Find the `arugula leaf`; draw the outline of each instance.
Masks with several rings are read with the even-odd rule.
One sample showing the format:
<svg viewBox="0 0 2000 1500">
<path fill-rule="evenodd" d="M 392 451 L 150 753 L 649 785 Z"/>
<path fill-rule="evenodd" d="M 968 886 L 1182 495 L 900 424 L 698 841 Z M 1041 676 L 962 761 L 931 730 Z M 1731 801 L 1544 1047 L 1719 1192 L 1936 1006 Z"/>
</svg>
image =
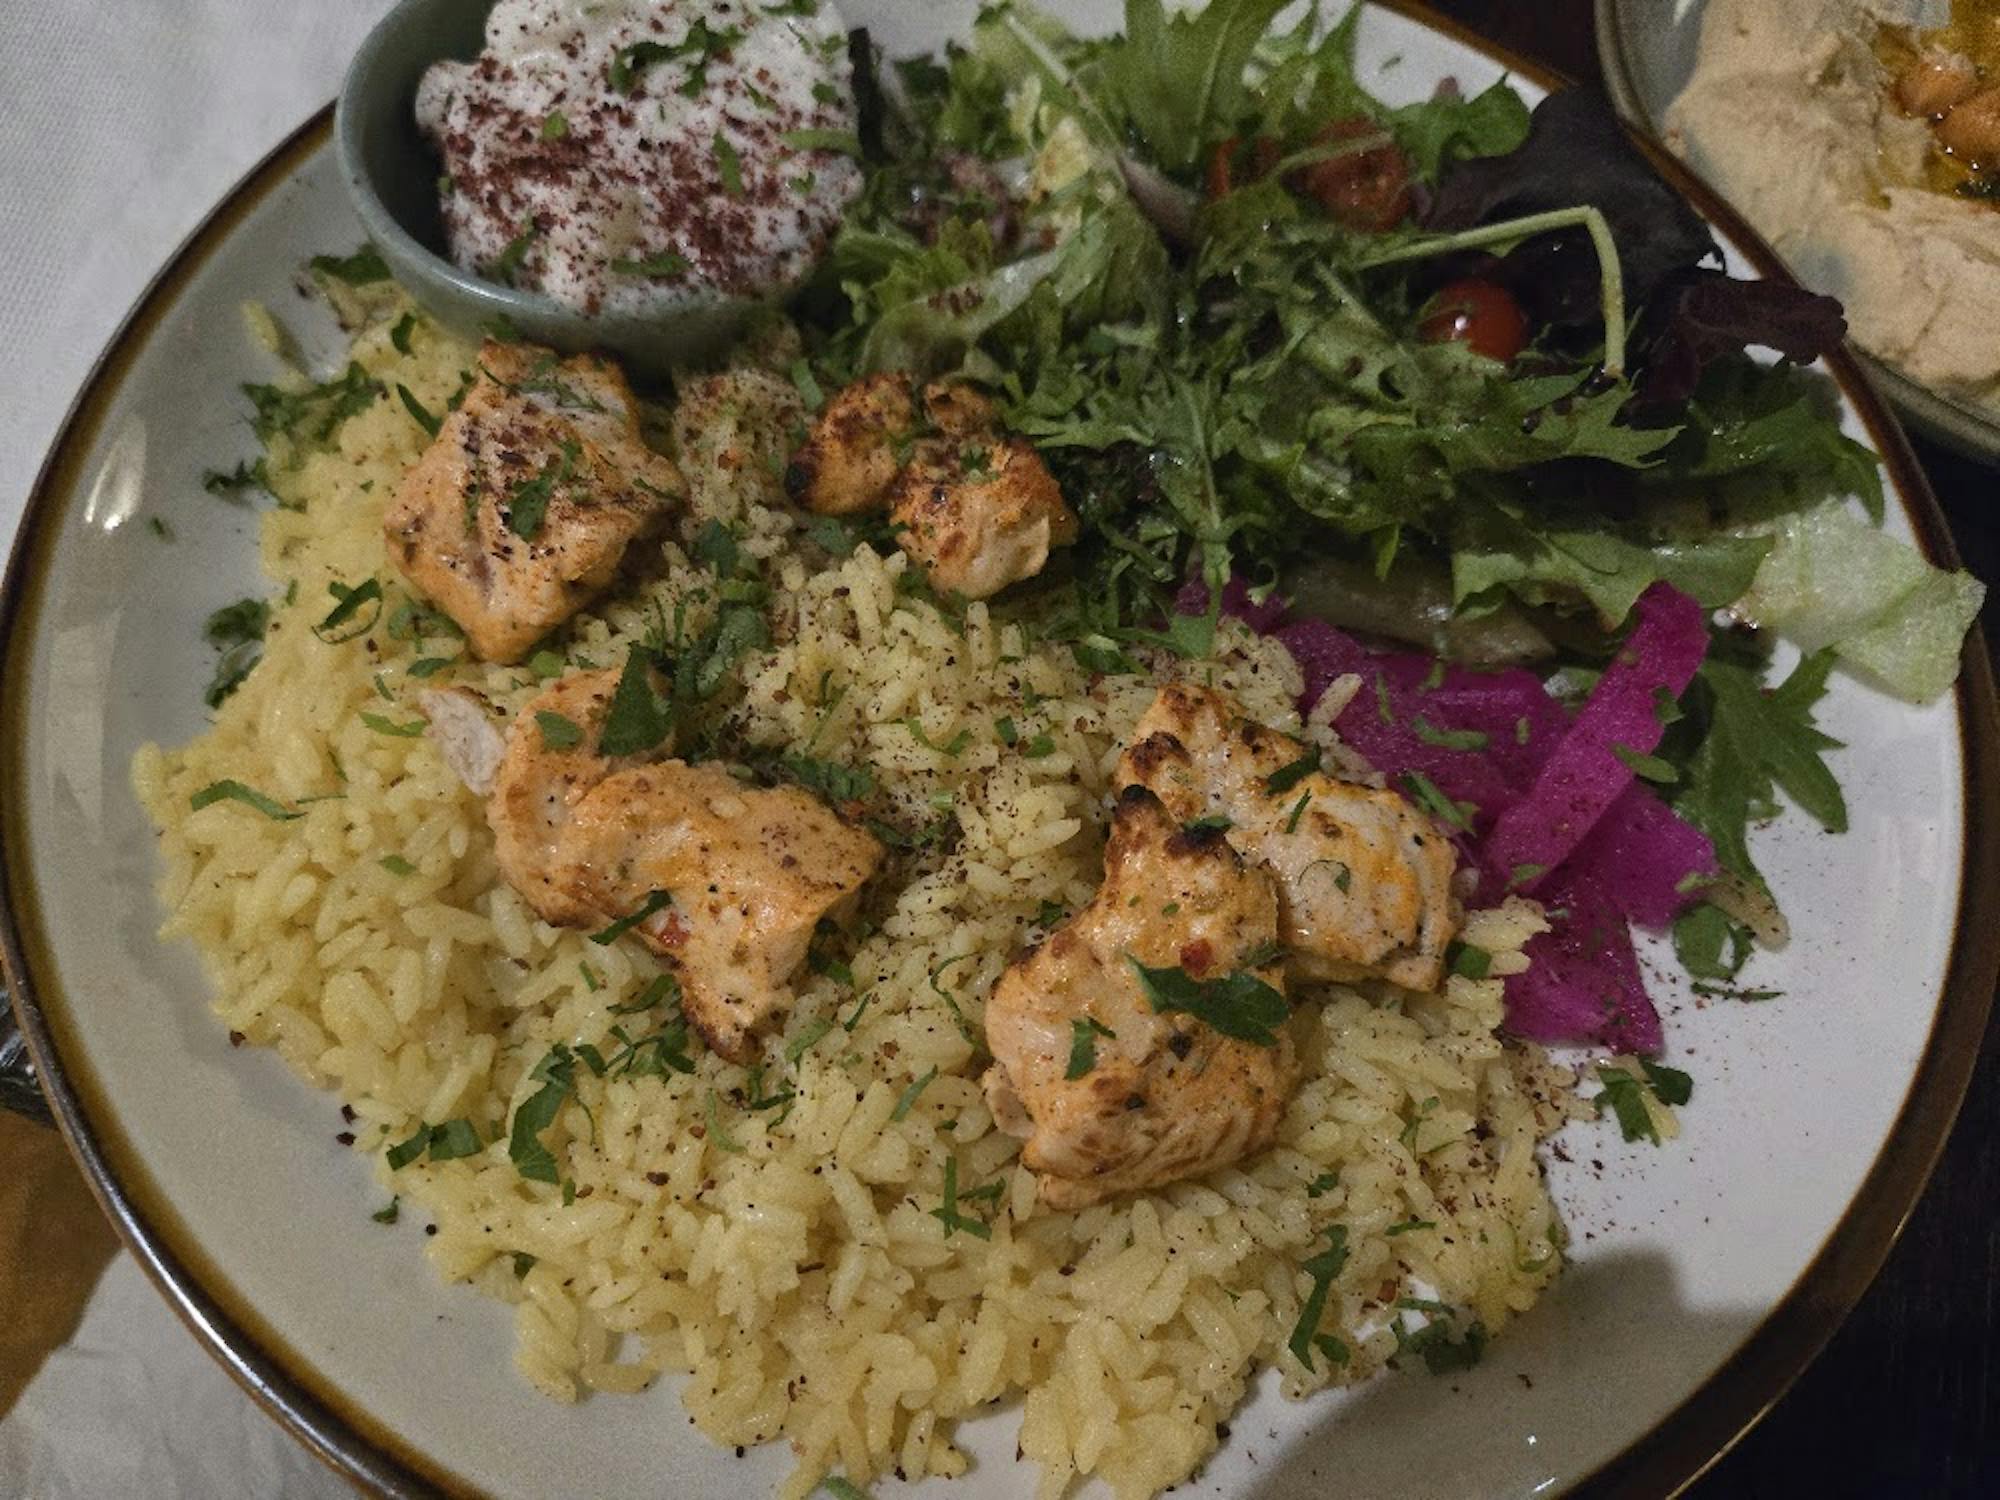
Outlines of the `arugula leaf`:
<svg viewBox="0 0 2000 1500">
<path fill-rule="evenodd" d="M 1179 967 L 1149 968 L 1127 954 L 1127 961 L 1152 1009 L 1158 1013 L 1185 1012 L 1225 1036 L 1268 1048 L 1277 1045 L 1277 1032 L 1290 1015 L 1290 1007 L 1282 993 L 1253 974 L 1239 971 L 1217 979 L 1198 980 Z"/>
<path fill-rule="evenodd" d="M 1126 0 L 1123 37 L 1107 45 L 1096 64 L 1108 104 L 1145 143 L 1153 160 L 1170 174 L 1190 173 L 1209 144 L 1236 133 L 1251 102 L 1244 75 L 1256 48 L 1288 0 L 1215 0 L 1198 10 L 1170 12 L 1163 0 Z"/>
<path fill-rule="evenodd" d="M 1758 669 L 1711 653 L 1682 701 L 1699 742 L 1680 765 L 1681 782 L 1671 801 L 1677 813 L 1710 837 L 1722 868 L 1762 885 L 1748 848 L 1748 827 L 1779 812 L 1775 791 L 1782 788 L 1799 807 L 1831 833 L 1845 832 L 1848 814 L 1840 787 L 1825 763 L 1824 753 L 1841 745 L 1815 728 L 1811 710 L 1824 693 L 1834 657 L 1826 650 L 1802 659 L 1783 683 L 1766 693 Z"/>
</svg>

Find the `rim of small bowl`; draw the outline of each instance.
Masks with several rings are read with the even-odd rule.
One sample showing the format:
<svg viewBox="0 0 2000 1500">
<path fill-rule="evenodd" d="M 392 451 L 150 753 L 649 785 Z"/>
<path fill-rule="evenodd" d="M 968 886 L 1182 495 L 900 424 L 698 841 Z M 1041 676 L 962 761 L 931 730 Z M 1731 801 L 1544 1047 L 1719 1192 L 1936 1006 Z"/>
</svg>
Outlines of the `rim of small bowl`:
<svg viewBox="0 0 2000 1500">
<path fill-rule="evenodd" d="M 668 337 L 673 322 L 740 317 L 762 303 L 713 289 L 690 288 L 674 311 L 647 315 L 606 315 L 581 313 L 538 291 L 501 285 L 464 269 L 413 233 L 391 208 L 368 164 L 367 132 L 384 121 L 383 76 L 411 67 L 416 74 L 448 54 L 424 58 L 420 68 L 399 57 L 418 18 L 449 11 L 485 15 L 495 0 L 399 0 L 366 34 L 347 68 L 334 103 L 333 142 L 347 194 L 368 233 L 410 293 L 444 323 L 468 334 L 479 331 L 477 323 L 497 324 L 504 318 L 522 333 L 576 350 L 599 346 L 631 350 L 635 341 Z M 399 85 L 391 90 L 401 110 L 413 108 L 414 92 Z M 477 308 L 483 318 L 468 323 L 459 307 Z"/>
</svg>

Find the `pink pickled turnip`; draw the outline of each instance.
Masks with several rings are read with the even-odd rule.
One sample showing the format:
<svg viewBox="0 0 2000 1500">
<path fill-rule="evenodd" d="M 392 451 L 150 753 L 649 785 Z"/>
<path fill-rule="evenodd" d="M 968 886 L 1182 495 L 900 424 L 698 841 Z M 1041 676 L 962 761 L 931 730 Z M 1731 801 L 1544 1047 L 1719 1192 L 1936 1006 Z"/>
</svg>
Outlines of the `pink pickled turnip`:
<svg viewBox="0 0 2000 1500">
<path fill-rule="evenodd" d="M 1649 754 L 1658 746 L 1663 730 L 1661 700 L 1679 698 L 1706 654 L 1708 639 L 1702 610 L 1694 600 L 1662 583 L 1651 586 L 1635 605 L 1636 625 L 1539 771 L 1528 794 L 1503 810 L 1482 850 L 1485 863 L 1507 875 L 1510 886 L 1537 893 L 1635 779 L 1630 758 Z"/>
</svg>

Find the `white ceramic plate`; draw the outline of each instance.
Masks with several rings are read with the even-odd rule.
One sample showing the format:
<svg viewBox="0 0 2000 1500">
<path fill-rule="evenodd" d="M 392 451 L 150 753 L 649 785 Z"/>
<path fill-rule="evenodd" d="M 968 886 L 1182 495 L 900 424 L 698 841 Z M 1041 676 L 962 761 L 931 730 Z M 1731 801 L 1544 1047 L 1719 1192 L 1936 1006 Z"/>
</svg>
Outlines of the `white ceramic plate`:
<svg viewBox="0 0 2000 1500">
<path fill-rule="evenodd" d="M 337 1145 L 335 1102 L 304 1087 L 271 1053 L 231 1050 L 190 950 L 158 943 L 151 833 L 127 786 L 130 754 L 144 740 L 182 741 L 203 727 L 201 619 L 220 602 L 258 589 L 253 517 L 202 494 L 199 474 L 252 451 L 237 384 L 269 374 L 238 314 L 249 297 L 281 305 L 315 359 L 335 360 L 338 332 L 292 293 L 306 256 L 357 242 L 321 117 L 258 169 L 168 267 L 91 379 L 32 499 L 1 598 L 6 959 L 26 1030 L 64 1128 L 135 1252 L 217 1355 L 330 1462 L 384 1491 L 475 1490 L 504 1496 L 762 1494 L 788 1470 L 783 1451 L 733 1458 L 695 1435 L 669 1383 L 644 1396 L 551 1406 L 511 1370 L 511 1318 L 496 1304 L 438 1282 L 421 1261 L 421 1224 L 377 1228 L 367 1162 Z M 1698 1079 L 1678 1145 L 1624 1146 L 1610 1128 L 1573 1129 L 1551 1175 L 1575 1237 L 1575 1265 L 1468 1376 L 1390 1378 L 1349 1396 L 1288 1405 L 1265 1383 L 1191 1494 L 1462 1497 L 1669 1492 L 1715 1456 L 1802 1368 L 1873 1273 L 1942 1142 L 1965 1082 L 1993 983 L 2000 867 L 1993 821 L 1996 763 L 1990 670 L 1975 642 L 1956 696 L 1919 711 L 1839 680 L 1823 720 L 1850 748 L 1835 761 L 1854 811 L 1852 832 L 1830 840 L 1796 817 L 1766 831 L 1757 848 L 1801 935 L 1755 972 L 1788 998 L 1761 1006 L 1667 1002 L 1670 1057 Z M 1501 74 L 1503 63 L 1420 21 L 1377 9 L 1359 33 L 1364 78 L 1392 102 L 1422 98 L 1446 75 L 1475 90 Z M 1890 459 L 1893 528 L 1947 561 L 1951 545 L 1895 430 L 1846 364 L 1847 426 Z M 966 1500 L 1028 1493 L 1034 1474 L 1014 1463 L 1012 1412 L 971 1425 L 978 1468 L 950 1492 Z M 969 20 L 970 3 L 924 8 L 847 1 L 895 52 L 931 47 Z M 1082 25 L 1111 25 L 1114 0 L 1071 8 Z M 144 523 L 164 516 L 179 539 L 164 545 Z"/>
<path fill-rule="evenodd" d="M 1705 0 L 1594 0 L 1596 41 L 1606 84 L 1621 114 L 1641 130 L 1658 138 L 1668 105 L 1684 90 L 1694 69 Z M 1916 382 L 1880 360 L 1864 355 L 1862 360 L 1879 387 L 1917 429 L 1957 451 L 1989 463 L 2000 462 L 2000 419 Z"/>
</svg>

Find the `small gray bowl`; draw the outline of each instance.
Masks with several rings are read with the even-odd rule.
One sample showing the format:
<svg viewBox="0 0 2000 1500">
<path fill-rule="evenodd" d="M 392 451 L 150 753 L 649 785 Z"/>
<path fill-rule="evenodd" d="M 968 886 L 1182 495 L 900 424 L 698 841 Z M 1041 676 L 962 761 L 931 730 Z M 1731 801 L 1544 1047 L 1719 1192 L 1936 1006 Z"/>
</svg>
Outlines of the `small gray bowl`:
<svg viewBox="0 0 2000 1500">
<path fill-rule="evenodd" d="M 691 291 L 679 308 L 647 316 L 582 314 L 536 292 L 500 286 L 458 267 L 448 258 L 435 187 L 441 163 L 415 123 L 414 98 L 423 73 L 436 60 L 476 58 L 483 45 L 484 23 L 494 0 L 401 0 L 366 37 L 348 69 L 336 106 L 335 136 L 340 166 L 356 211 L 398 282 L 443 326 L 471 338 L 509 327 L 525 339 L 569 353 L 603 350 L 646 372 L 660 373 L 709 358 L 738 334 L 764 303 L 717 292 Z"/>
</svg>

